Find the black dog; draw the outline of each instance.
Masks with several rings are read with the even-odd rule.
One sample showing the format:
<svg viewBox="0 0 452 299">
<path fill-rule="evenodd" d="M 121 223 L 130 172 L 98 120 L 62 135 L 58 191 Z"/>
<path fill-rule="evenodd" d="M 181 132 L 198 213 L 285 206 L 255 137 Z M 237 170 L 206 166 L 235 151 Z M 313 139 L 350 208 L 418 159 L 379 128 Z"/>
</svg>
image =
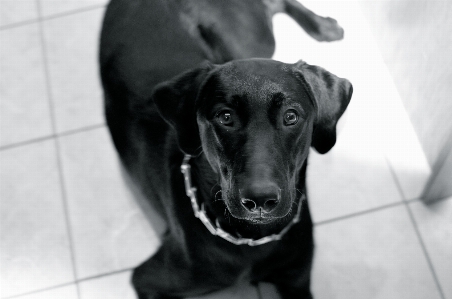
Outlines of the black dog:
<svg viewBox="0 0 452 299">
<path fill-rule="evenodd" d="M 336 142 L 336 123 L 348 105 L 352 94 L 352 86 L 347 80 L 339 78 L 321 68 L 301 62 L 292 65 L 265 59 L 248 59 L 252 57 L 270 57 L 275 47 L 271 29 L 271 14 L 284 10 L 317 39 L 332 40 L 342 37 L 342 29 L 331 19 L 318 17 L 295 1 L 176 1 L 114 0 L 109 6 L 105 17 L 101 43 L 101 72 L 104 89 L 107 121 L 116 147 L 127 171 L 146 197 L 167 221 L 168 228 L 158 252 L 134 271 L 133 282 L 139 298 L 175 298 L 204 294 L 230 286 L 242 278 L 252 282 L 267 281 L 276 285 L 283 298 L 312 298 L 309 287 L 313 247 L 312 224 L 306 199 L 305 179 L 309 147 L 313 146 L 320 154 L 329 151 Z"/>
</svg>

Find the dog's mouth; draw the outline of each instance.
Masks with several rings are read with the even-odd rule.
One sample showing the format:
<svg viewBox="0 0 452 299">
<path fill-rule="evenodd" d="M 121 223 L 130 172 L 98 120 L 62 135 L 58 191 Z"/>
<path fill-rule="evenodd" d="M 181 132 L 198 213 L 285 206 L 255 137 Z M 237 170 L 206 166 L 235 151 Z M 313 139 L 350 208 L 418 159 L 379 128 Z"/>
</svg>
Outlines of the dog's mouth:
<svg viewBox="0 0 452 299">
<path fill-rule="evenodd" d="M 252 213 L 248 213 L 247 216 L 243 217 L 237 217 L 229 211 L 232 217 L 243 220 L 251 224 L 260 225 L 275 223 L 284 222 L 287 215 L 288 214 L 290 214 L 290 210 L 286 215 L 278 217 L 272 215 L 268 213 L 263 212 L 261 208 L 257 211 Z"/>
<path fill-rule="evenodd" d="M 259 225 L 268 224 L 272 222 L 273 222 L 279 218 L 272 218 L 274 217 L 269 218 L 265 218 L 259 217 L 260 218 L 255 218 L 245 219 L 245 221 L 247 221 L 251 223 L 251 224 L 255 224 Z"/>
</svg>

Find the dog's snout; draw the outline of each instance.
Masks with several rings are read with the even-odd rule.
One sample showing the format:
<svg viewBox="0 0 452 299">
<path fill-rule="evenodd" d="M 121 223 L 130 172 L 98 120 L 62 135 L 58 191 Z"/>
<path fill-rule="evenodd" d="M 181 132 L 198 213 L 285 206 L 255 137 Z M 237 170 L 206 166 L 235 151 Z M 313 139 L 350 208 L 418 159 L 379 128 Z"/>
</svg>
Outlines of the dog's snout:
<svg viewBox="0 0 452 299">
<path fill-rule="evenodd" d="M 261 210 L 267 213 L 271 212 L 278 204 L 280 200 L 280 194 L 279 189 L 275 186 L 251 186 L 244 189 L 241 193 L 242 197 L 241 199 L 241 203 L 244 208 L 250 212 Z"/>
</svg>

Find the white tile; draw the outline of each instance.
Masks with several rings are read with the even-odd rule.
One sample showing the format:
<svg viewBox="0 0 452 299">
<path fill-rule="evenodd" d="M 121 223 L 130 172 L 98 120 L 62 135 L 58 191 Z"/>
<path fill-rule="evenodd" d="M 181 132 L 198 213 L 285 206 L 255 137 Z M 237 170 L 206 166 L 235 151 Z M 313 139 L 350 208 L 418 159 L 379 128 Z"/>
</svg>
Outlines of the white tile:
<svg viewBox="0 0 452 299">
<path fill-rule="evenodd" d="M 1 72 L 0 89 L 0 146 L 2 146 L 52 134 L 44 68 L 43 59 L 41 48 L 40 36 L 37 24 L 29 25 L 16 28 L 7 29 L 0 31 L 0 68 Z"/>
<path fill-rule="evenodd" d="M 402 198 L 383 154 L 377 150 L 368 147 L 362 144 L 358 145 L 354 141 L 355 135 L 349 133 L 347 125 L 343 131 L 334 149 L 327 154 L 321 155 L 313 151 L 309 157 L 307 182 L 308 186 L 308 196 L 313 219 L 315 223 L 346 215 L 355 213 L 390 204 L 400 202 Z"/>
<path fill-rule="evenodd" d="M 38 18 L 37 6 L 36 5 L 36 0 L 0 0 L 0 26 L 3 26 L 17 23 L 30 20 L 34 20 Z"/>
<path fill-rule="evenodd" d="M 107 299 L 135 299 L 137 298 L 134 290 L 130 282 L 131 276 L 131 271 L 126 272 L 117 274 L 110 275 L 81 282 L 79 285 L 80 291 L 80 299 L 100 299 L 98 298 Z"/>
<path fill-rule="evenodd" d="M 452 275 L 452 197 L 430 205 L 426 205 L 421 202 L 415 202 L 410 204 L 417 224 L 436 273 L 445 296 L 445 298 L 452 298 L 452 285 L 451 281 Z"/>
<path fill-rule="evenodd" d="M 70 250 L 64 213 L 54 145 L 53 140 L 6 150 L 0 151 L 0 163 L 1 233 L 1 274 L 2 296 L 8 296 L 24 293 L 74 281 Z"/>
<path fill-rule="evenodd" d="M 55 113 L 57 131 L 61 132 L 97 124 L 104 123 L 102 92 L 100 82 L 98 66 L 98 44 L 100 33 L 100 27 L 104 9 L 96 9 L 91 11 L 53 19 L 43 22 L 51 83 L 51 90 Z"/>
<path fill-rule="evenodd" d="M 78 299 L 78 297 L 76 287 L 74 284 L 70 285 L 49 290 L 30 294 L 29 295 L 21 296 L 17 297 L 17 299 L 63 299 L 61 298 L 68 299 Z"/>
<path fill-rule="evenodd" d="M 212 293 L 207 295 L 195 297 L 188 297 L 191 299 L 240 299 L 244 298 L 249 299 L 259 299 L 258 292 L 257 288 L 249 284 L 242 282 L 220 291 Z"/>
<path fill-rule="evenodd" d="M 77 10 L 82 9 L 104 5 L 105 5 L 110 1 L 106 0 L 41 0 L 40 2 L 43 16 L 48 16 L 61 13 L 65 13 Z"/>
<path fill-rule="evenodd" d="M 153 254 L 160 244 L 157 234 L 149 224 L 126 186 L 120 173 L 119 162 L 106 128 L 102 128 L 63 137 L 60 138 L 63 170 L 73 232 L 77 272 L 79 279 L 129 268 L 136 266 Z"/>
<path fill-rule="evenodd" d="M 440 298 L 430 270 L 407 212 L 406 207 L 404 205 L 315 227 L 315 234 L 316 248 L 312 280 L 312 287 L 315 298 L 364 298 L 368 299 L 409 298 L 413 299 L 434 298 Z"/>
</svg>

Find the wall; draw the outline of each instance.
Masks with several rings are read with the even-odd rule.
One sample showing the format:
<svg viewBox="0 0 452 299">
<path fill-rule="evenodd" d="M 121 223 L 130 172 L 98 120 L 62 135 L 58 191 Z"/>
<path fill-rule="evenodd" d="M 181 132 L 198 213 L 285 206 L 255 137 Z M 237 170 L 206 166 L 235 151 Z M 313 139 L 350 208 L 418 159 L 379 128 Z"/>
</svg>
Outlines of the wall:
<svg viewBox="0 0 452 299">
<path fill-rule="evenodd" d="M 361 6 L 382 53 L 383 58 L 386 63 L 418 136 L 430 165 L 434 173 L 443 173 L 442 169 L 451 169 L 452 165 L 443 168 L 445 163 L 451 163 L 450 154 L 452 147 L 450 140 L 452 135 L 452 1 L 409 1 L 391 0 L 389 1 L 370 1 L 362 2 Z M 452 194 L 452 184 L 442 184 L 443 188 L 447 189 L 448 195 Z M 448 177 L 444 178 L 441 174 L 439 178 L 446 182 Z M 434 186 L 435 182 L 430 182 L 430 186 Z"/>
</svg>

